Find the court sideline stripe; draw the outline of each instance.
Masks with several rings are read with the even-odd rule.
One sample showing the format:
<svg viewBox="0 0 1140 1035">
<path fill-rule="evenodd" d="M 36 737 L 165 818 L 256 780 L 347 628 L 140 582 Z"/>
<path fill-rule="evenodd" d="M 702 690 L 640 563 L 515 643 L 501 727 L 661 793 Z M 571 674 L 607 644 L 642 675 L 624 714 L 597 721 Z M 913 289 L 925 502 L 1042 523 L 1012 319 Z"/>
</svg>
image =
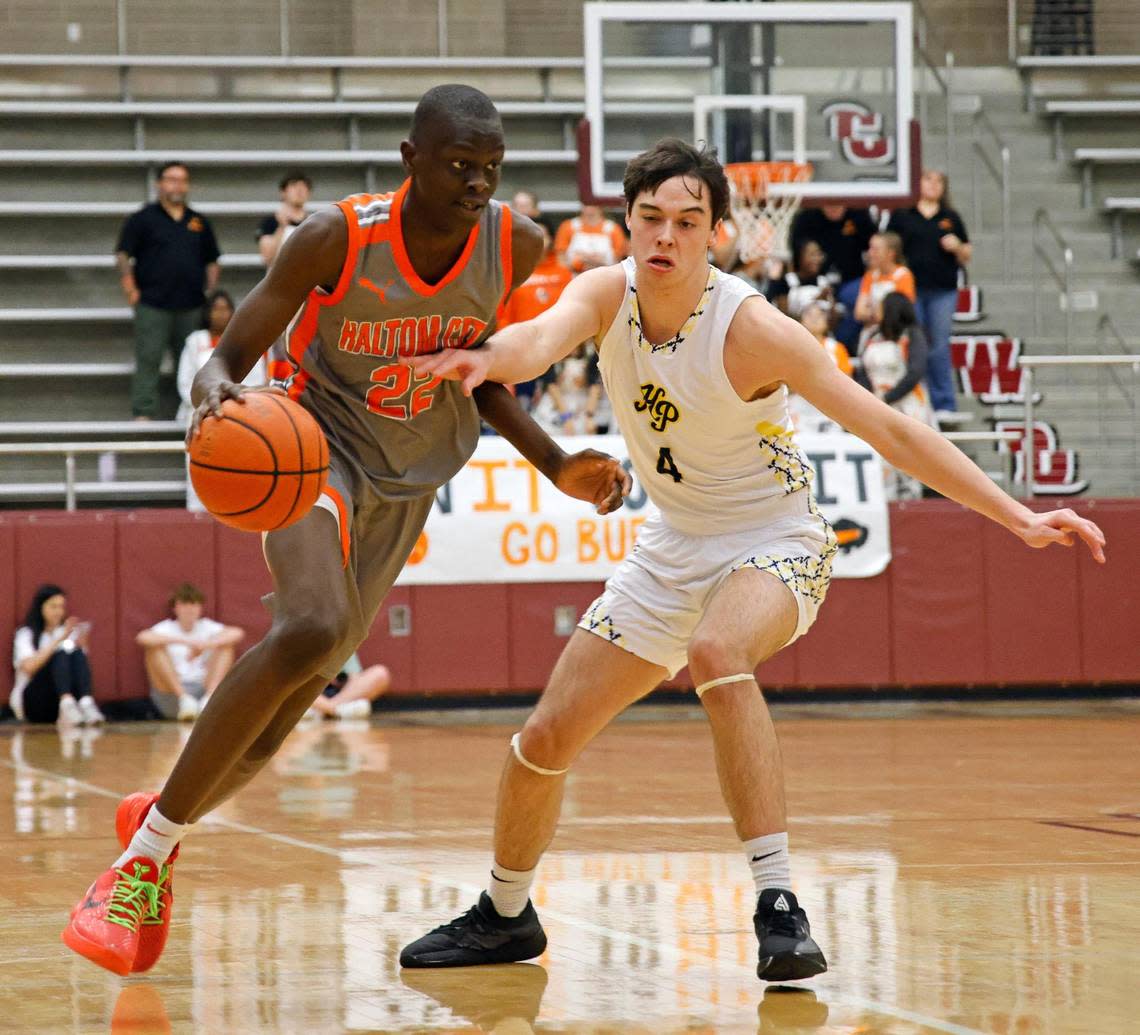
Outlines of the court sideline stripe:
<svg viewBox="0 0 1140 1035">
<path fill-rule="evenodd" d="M 756 976 L 753 968 L 678 948 L 667 943 L 654 941 L 544 908 L 544 915 L 560 923 L 594 935 L 637 946 L 678 960 L 683 959 L 705 966 L 745 973 L 752 978 Z M 833 1004 L 865 1009 L 921 1025 L 949 1035 L 986 1035 L 982 1031 L 931 1017 L 864 997 L 828 993 Z M 341 862 L 350 865 L 358 862 L 351 857 L 361 849 L 338 849 L 230 820 L 207 816 L 200 822 L 223 827 L 336 858 Z M 121 800 L 123 794 L 70 776 L 22 763 L 0 760 L 0 765 L 16 771 L 25 770 L 111 800 Z M 449 881 L 421 872 L 419 878 L 441 889 L 456 890 L 468 894 L 479 894 L 485 889 L 465 882 Z M 383 862 L 369 864 L 387 872 L 406 880 L 407 869 Z"/>
</svg>

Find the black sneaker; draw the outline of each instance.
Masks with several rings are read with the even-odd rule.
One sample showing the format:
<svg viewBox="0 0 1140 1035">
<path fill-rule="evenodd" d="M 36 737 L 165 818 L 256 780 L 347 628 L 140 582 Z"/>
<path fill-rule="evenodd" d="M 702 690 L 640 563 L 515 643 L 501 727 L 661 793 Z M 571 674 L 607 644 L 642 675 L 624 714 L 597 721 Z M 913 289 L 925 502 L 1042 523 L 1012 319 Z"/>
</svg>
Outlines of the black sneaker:
<svg viewBox="0 0 1140 1035">
<path fill-rule="evenodd" d="M 827 965 L 821 950 L 810 934 L 810 926 L 805 913 L 790 890 L 768 887 L 759 896 L 754 924 L 759 943 L 758 977 L 767 981 L 786 981 L 804 979 L 827 971 Z"/>
<path fill-rule="evenodd" d="M 546 948 L 547 940 L 532 904 L 528 901 L 524 911 L 516 918 L 505 918 L 498 914 L 488 894 L 484 891 L 476 905 L 457 919 L 434 930 L 404 948 L 400 955 L 400 965 L 407 968 L 458 967 L 519 962 L 539 956 Z"/>
</svg>

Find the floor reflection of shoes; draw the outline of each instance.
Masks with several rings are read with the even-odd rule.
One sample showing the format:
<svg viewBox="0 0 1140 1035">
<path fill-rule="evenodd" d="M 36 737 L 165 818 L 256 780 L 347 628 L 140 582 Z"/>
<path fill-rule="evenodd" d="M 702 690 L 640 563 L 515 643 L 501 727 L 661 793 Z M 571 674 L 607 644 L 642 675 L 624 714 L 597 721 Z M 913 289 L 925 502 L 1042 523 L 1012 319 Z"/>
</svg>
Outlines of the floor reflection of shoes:
<svg viewBox="0 0 1140 1035">
<path fill-rule="evenodd" d="M 449 1009 L 460 1019 L 488 1028 L 514 1019 L 533 1026 L 538 1015 L 547 982 L 547 974 L 544 968 L 534 964 L 519 963 L 490 966 L 441 969 L 401 969 L 399 978 L 404 986 L 428 997 Z"/>
<path fill-rule="evenodd" d="M 110 1029 L 111 1035 L 171 1035 L 173 1029 L 160 993 L 153 984 L 125 984 L 119 995 L 111 1018 Z"/>
<path fill-rule="evenodd" d="M 759 1035 L 804 1035 L 815 1032 L 827 1023 L 829 1015 L 828 1005 L 818 999 L 816 993 L 800 987 L 772 986 L 767 988 L 758 1009 L 759 1021 Z"/>
</svg>

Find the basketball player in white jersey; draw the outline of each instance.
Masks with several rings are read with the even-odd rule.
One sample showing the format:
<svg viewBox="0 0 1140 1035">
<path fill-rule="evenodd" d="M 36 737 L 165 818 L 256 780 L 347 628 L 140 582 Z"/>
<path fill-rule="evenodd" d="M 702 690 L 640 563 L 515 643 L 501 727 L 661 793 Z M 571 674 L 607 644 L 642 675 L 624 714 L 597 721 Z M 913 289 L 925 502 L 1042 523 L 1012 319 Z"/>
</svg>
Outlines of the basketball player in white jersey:
<svg viewBox="0 0 1140 1035">
<path fill-rule="evenodd" d="M 537 863 L 555 833 L 566 772 L 583 748 L 617 715 L 687 663 L 710 721 L 721 788 L 756 881 L 760 978 L 774 982 L 809 977 L 827 968 L 792 889 L 782 775 L 776 733 L 754 675 L 757 666 L 809 629 L 827 589 L 837 539 L 811 500 L 809 468 L 792 439 L 786 401 L 789 388 L 875 448 L 891 464 L 999 523 L 1035 548 L 1082 538 L 1098 561 L 1104 560 L 1101 530 L 1068 509 L 1037 515 L 999 490 L 974 464 L 932 429 L 897 412 L 842 374 L 805 329 L 779 312 L 744 282 L 710 267 L 705 256 L 728 203 L 728 184 L 714 156 L 677 140 L 664 140 L 629 163 L 624 182 L 632 256 L 619 264 L 587 272 L 568 286 L 555 306 L 535 319 L 495 333 L 479 350 L 440 352 L 408 360 L 418 373 L 457 379 L 468 392 L 487 379 L 509 383 L 534 378 L 591 336 L 598 341 L 601 374 L 639 479 L 660 512 L 643 526 L 635 551 L 621 564 L 568 643 L 534 712 L 511 742 L 499 791 L 489 889 L 469 912 L 403 949 L 404 967 L 442 967 L 523 960 L 541 954 L 547 942 L 528 895 Z"/>
</svg>

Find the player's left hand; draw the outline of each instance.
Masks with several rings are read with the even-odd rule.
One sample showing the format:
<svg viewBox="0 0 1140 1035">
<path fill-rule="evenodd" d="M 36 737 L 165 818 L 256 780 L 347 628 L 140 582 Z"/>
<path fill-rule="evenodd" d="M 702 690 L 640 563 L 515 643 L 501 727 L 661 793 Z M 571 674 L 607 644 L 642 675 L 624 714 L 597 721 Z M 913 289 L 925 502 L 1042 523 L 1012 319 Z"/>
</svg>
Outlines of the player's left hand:
<svg viewBox="0 0 1140 1035">
<path fill-rule="evenodd" d="M 1095 560 L 1102 564 L 1106 562 L 1104 547 L 1106 540 L 1102 531 L 1093 521 L 1082 518 L 1069 508 L 1048 512 L 1031 514 L 1022 527 L 1014 529 L 1027 545 L 1036 548 L 1043 548 L 1053 543 L 1071 547 L 1075 544 L 1074 534 L 1085 542 Z"/>
<path fill-rule="evenodd" d="M 552 480 L 558 489 L 569 496 L 591 502 L 600 516 L 620 509 L 632 487 L 632 478 L 618 460 L 594 449 L 587 449 L 566 457 Z"/>
</svg>

